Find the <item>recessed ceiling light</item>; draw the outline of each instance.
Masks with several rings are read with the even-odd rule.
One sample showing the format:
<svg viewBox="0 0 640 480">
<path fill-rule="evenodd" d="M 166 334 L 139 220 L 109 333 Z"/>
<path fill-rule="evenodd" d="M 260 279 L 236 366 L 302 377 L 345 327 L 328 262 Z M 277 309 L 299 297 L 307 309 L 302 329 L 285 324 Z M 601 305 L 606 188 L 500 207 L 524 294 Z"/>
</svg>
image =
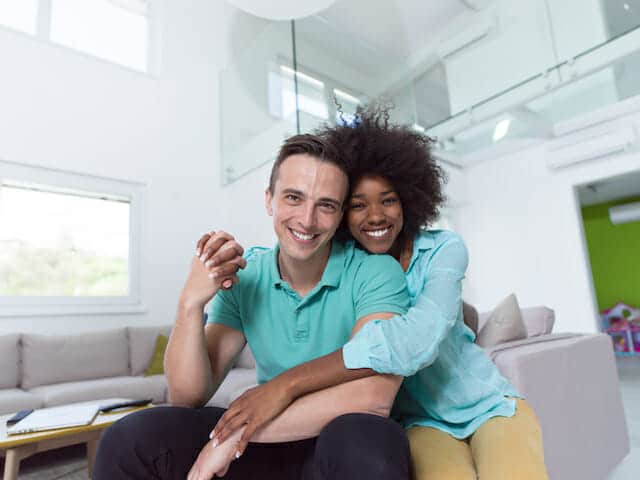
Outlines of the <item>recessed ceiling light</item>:
<svg viewBox="0 0 640 480">
<path fill-rule="evenodd" d="M 506 118 L 497 123 L 492 138 L 493 142 L 497 142 L 504 138 L 508 132 L 510 127 L 511 120 L 508 118 Z"/>
</svg>

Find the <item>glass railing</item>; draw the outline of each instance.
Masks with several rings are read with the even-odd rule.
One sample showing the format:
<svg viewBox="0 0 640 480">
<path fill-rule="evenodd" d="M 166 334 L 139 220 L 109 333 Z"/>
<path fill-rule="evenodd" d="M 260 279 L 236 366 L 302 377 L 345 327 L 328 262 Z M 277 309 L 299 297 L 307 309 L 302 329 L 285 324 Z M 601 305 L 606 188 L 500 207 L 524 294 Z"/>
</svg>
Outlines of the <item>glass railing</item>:
<svg viewBox="0 0 640 480">
<path fill-rule="evenodd" d="M 640 2 L 616 0 L 496 0 L 480 11 L 471 10 L 462 2 L 440 2 L 427 9 L 421 4 L 407 0 L 382 1 L 374 11 L 366 0 L 340 0 L 319 14 L 293 22 L 265 22 L 221 77 L 223 182 L 229 183 L 273 158 L 284 137 L 294 133 L 311 131 L 321 124 L 350 119 L 357 107 L 379 98 L 392 105 L 391 121 L 405 123 L 438 139 L 439 155 L 454 162 L 498 143 L 518 143 L 552 136 L 557 125 L 640 94 L 640 52 Z M 239 20 L 237 30 L 247 33 Z M 246 17 L 248 25 L 256 22 Z"/>
<path fill-rule="evenodd" d="M 528 79 L 428 128 L 427 133 L 438 140 L 437 147 L 443 157 L 453 162 L 467 163 L 462 157 L 479 152 L 500 143 L 523 144 L 553 136 L 557 132 L 569 128 L 572 120 L 606 110 L 610 106 L 640 95 L 640 35 L 640 28 L 636 28 L 595 46 L 571 59 L 555 65 L 546 71 Z"/>
</svg>

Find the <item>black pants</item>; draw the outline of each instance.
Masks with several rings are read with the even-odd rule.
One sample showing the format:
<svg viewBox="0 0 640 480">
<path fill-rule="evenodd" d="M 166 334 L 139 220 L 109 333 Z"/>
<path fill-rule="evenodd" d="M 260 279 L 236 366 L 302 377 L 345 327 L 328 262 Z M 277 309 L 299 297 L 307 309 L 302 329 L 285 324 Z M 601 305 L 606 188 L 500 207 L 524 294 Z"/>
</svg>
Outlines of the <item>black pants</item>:
<svg viewBox="0 0 640 480">
<path fill-rule="evenodd" d="M 392 420 L 368 414 L 349 414 L 338 417 L 328 424 L 317 438 L 293 442 L 264 444 L 250 443 L 240 459 L 232 462 L 225 479 L 296 480 L 385 479 L 383 480 L 410 479 L 410 458 L 408 442 L 404 430 Z M 212 407 L 197 409 L 174 407 L 155 407 L 128 415 L 107 429 L 101 439 L 94 468 L 93 480 L 141 479 L 184 480 L 224 410 Z"/>
</svg>

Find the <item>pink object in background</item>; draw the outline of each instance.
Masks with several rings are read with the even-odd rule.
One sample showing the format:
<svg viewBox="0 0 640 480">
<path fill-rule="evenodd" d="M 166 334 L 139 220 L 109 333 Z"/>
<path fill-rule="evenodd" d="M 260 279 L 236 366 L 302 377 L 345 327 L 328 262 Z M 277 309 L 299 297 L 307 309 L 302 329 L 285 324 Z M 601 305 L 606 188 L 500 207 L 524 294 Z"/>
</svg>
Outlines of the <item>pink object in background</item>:
<svg viewBox="0 0 640 480">
<path fill-rule="evenodd" d="M 632 342 L 630 346 L 632 351 L 637 354 L 640 354 L 640 318 L 637 318 L 629 322 L 629 327 L 630 335 Z"/>
<path fill-rule="evenodd" d="M 622 302 L 620 302 L 611 308 L 601 312 L 602 324 L 605 332 L 609 334 L 612 340 L 615 353 L 620 354 L 640 354 L 640 310 Z"/>
</svg>

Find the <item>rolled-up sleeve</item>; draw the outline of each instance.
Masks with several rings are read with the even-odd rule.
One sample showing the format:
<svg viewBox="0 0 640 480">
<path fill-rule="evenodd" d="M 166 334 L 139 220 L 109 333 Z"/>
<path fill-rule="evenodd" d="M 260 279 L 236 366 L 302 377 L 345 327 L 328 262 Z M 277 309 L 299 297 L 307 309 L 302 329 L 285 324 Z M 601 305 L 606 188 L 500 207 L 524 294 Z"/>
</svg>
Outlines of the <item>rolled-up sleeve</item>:
<svg viewBox="0 0 640 480">
<path fill-rule="evenodd" d="M 432 251 L 424 252 L 429 256 L 423 269 L 418 269 L 416 274 L 426 276 L 423 289 L 416 297 L 415 305 L 410 308 L 406 314 L 396 316 L 388 320 L 374 320 L 367 323 L 343 348 L 343 360 L 346 368 L 370 368 L 380 373 L 387 373 L 405 376 L 410 376 L 433 363 L 438 355 L 440 344 L 454 325 L 460 314 L 462 301 L 461 297 L 462 283 L 468 263 L 468 254 L 465 244 L 459 236 L 452 234 Z"/>
</svg>

